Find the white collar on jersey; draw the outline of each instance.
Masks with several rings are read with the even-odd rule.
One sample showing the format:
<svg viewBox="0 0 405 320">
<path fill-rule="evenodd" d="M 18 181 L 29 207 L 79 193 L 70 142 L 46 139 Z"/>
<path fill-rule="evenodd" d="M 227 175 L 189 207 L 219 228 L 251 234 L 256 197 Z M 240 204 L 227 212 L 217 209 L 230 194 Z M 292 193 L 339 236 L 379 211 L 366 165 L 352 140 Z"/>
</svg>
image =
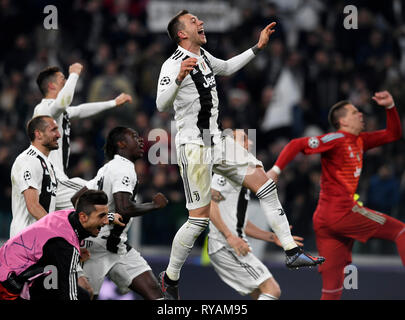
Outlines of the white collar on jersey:
<svg viewBox="0 0 405 320">
<path fill-rule="evenodd" d="M 32 149 L 36 152 L 41 156 L 46 159 L 48 159 L 48 156 L 45 155 L 39 150 L 34 146 L 33 147 L 32 143 L 28 149 Z"/>
<path fill-rule="evenodd" d="M 114 159 L 118 159 L 123 161 L 128 162 L 132 164 L 133 164 L 132 161 L 131 161 L 128 159 L 117 154 L 115 154 L 114 157 Z"/>
</svg>

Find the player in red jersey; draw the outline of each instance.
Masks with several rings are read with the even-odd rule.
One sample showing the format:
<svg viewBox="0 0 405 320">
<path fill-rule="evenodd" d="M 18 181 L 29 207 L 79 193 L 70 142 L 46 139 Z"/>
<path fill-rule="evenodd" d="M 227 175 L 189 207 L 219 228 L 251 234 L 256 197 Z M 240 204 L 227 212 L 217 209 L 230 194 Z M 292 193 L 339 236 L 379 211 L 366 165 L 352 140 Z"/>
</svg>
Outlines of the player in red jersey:
<svg viewBox="0 0 405 320">
<path fill-rule="evenodd" d="M 344 267 L 351 263 L 351 253 L 354 240 L 365 242 L 371 238 L 376 238 L 388 240 L 395 242 L 403 264 L 405 265 L 405 224 L 385 214 L 368 209 L 354 199 L 363 164 L 363 153 L 368 150 L 399 139 L 402 134 L 400 119 L 391 94 L 386 91 L 375 93 L 373 100 L 379 105 L 386 108 L 386 129 L 372 132 L 362 132 L 364 128 L 363 114 L 353 105 L 348 101 L 341 101 L 334 105 L 329 112 L 329 121 L 338 131 L 315 137 L 307 137 L 294 139 L 285 146 L 272 169 L 267 172 L 268 176 L 276 181 L 283 168 L 300 152 L 306 155 L 320 153 L 322 166 L 321 187 L 318 204 L 313 217 L 313 224 L 316 237 L 316 243 L 320 255 L 326 258 L 325 263 L 319 267 L 323 282 L 322 295 L 321 299 L 340 299 L 343 290 L 344 274 Z"/>
</svg>

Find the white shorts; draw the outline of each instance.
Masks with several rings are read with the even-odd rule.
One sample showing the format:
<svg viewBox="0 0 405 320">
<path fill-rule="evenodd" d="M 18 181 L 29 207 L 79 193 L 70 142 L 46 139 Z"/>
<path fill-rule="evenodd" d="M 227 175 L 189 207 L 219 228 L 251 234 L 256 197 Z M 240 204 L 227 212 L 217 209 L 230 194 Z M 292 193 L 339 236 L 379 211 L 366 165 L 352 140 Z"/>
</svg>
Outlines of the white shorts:
<svg viewBox="0 0 405 320">
<path fill-rule="evenodd" d="M 73 203 L 72 205 L 71 199 L 75 193 L 81 189 L 86 185 L 87 181 L 81 178 L 78 177 L 65 180 L 58 180 L 58 184 L 56 196 L 56 210 L 62 210 L 66 209 L 73 208 Z"/>
<path fill-rule="evenodd" d="M 138 251 L 132 248 L 124 255 L 115 254 L 110 252 L 102 246 L 94 242 L 88 249 L 90 253 L 90 259 L 83 263 L 83 268 L 84 274 L 87 278 L 95 294 L 98 295 L 106 275 L 114 282 L 122 294 L 128 293 L 130 291 L 129 287 L 133 279 L 145 272 L 151 270 L 150 266 L 148 264 Z"/>
<path fill-rule="evenodd" d="M 212 265 L 221 279 L 240 294 L 245 295 L 249 294 L 259 287 L 262 283 L 273 276 L 268 269 L 254 254 L 250 252 L 245 256 L 237 256 L 235 252 L 225 247 L 224 247 L 219 250 L 209 255 Z"/>
<path fill-rule="evenodd" d="M 243 182 L 249 167 L 254 168 L 258 166 L 263 167 L 262 162 L 258 160 L 249 152 L 240 145 L 235 142 L 233 138 L 226 136 L 220 142 L 213 146 L 205 146 L 194 144 L 183 144 L 177 148 L 177 155 L 178 163 L 183 182 L 186 200 L 186 206 L 188 210 L 197 209 L 205 206 L 209 204 L 211 200 L 211 192 L 210 194 L 212 176 L 212 172 L 218 173 L 236 183 L 241 185 Z"/>
</svg>

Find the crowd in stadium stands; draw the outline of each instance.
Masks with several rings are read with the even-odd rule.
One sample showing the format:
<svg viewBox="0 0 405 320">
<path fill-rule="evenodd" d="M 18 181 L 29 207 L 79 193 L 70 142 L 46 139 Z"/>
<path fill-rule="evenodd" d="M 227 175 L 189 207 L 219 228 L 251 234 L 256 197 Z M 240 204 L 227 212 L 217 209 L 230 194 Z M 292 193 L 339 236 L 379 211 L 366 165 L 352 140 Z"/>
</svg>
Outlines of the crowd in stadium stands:
<svg viewBox="0 0 405 320">
<path fill-rule="evenodd" d="M 242 70 L 231 77 L 218 77 L 217 83 L 221 104 L 220 117 L 222 128 L 256 129 L 256 153 L 267 169 L 271 168 L 279 152 L 289 139 L 301 136 L 319 135 L 330 130 L 327 120 L 328 109 L 339 100 L 348 99 L 364 112 L 368 131 L 385 127 L 385 112 L 371 101 L 374 91 L 385 89 L 392 93 L 405 127 L 405 13 L 394 10 L 393 1 L 375 2 L 366 8 L 361 5 L 367 1 L 349 1 L 358 8 L 358 29 L 347 29 L 343 27 L 345 1 L 296 1 L 289 2 L 250 1 L 247 8 L 244 1 L 228 1 L 241 10 L 240 24 L 224 33 L 210 33 L 206 49 L 220 58 L 226 59 L 250 47 L 257 41 L 258 31 L 271 21 L 277 21 L 276 32 L 271 38 L 269 47 Z M 72 105 L 88 102 L 112 99 L 124 91 L 134 98 L 133 104 L 110 110 L 88 120 L 72 121 L 71 152 L 69 175 L 91 179 L 104 162 L 103 146 L 106 133 L 118 124 L 134 127 L 144 138 L 148 150 L 155 141 L 148 141 L 148 133 L 155 128 L 166 129 L 170 134 L 172 115 L 157 112 L 155 101 L 159 67 L 175 49 L 165 33 L 150 33 L 147 26 L 147 0 L 129 1 L 98 0 L 80 1 L 53 1 L 58 9 L 58 30 L 45 30 L 43 26 L 43 8 L 46 4 L 39 1 L 21 1 L 1 0 L 0 6 L 0 143 L 0 238 L 7 239 L 11 217 L 11 191 L 10 170 L 15 157 L 30 144 L 25 134 L 25 123 L 31 118 L 34 106 L 42 99 L 34 79 L 45 66 L 58 65 L 66 71 L 72 62 L 82 62 L 84 68 L 76 89 Z M 402 140 L 367 152 L 358 192 L 365 205 L 405 221 L 405 144 Z M 182 182 L 176 165 L 151 165 L 146 157 L 137 163 L 141 201 L 150 201 L 153 194 L 160 190 L 169 198 L 171 204 L 166 208 L 142 218 L 142 244 L 170 245 L 173 235 L 187 217 Z M 298 157 L 284 172 L 279 181 L 279 195 L 296 234 L 313 240 L 312 217 L 318 197 L 320 173 L 317 155 L 309 157 Z M 357 248 L 357 252 L 378 253 L 394 253 L 393 248 L 376 240 Z"/>
</svg>

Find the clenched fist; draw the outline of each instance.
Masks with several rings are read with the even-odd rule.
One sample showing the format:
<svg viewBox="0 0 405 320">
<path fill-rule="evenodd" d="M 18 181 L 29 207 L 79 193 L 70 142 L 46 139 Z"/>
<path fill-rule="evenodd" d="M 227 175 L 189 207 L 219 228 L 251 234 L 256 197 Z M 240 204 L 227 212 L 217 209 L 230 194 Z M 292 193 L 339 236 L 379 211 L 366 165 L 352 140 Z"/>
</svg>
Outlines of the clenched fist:
<svg viewBox="0 0 405 320">
<path fill-rule="evenodd" d="M 161 193 L 157 193 L 153 198 L 152 202 L 155 204 L 157 209 L 160 209 L 165 207 L 168 203 L 168 201 L 166 197 Z"/>
</svg>

